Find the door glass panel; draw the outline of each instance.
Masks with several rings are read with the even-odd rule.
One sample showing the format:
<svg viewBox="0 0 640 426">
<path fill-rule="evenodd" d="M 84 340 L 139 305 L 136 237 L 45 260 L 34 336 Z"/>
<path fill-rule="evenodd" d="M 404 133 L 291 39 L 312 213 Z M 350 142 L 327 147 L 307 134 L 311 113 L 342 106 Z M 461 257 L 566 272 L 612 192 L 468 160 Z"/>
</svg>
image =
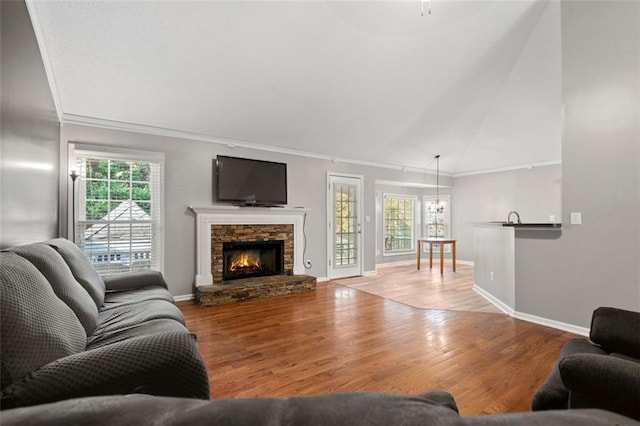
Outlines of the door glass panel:
<svg viewBox="0 0 640 426">
<path fill-rule="evenodd" d="M 334 185 L 335 219 L 335 267 L 357 265 L 357 228 L 358 224 L 357 211 L 356 185 L 338 183 Z"/>
</svg>

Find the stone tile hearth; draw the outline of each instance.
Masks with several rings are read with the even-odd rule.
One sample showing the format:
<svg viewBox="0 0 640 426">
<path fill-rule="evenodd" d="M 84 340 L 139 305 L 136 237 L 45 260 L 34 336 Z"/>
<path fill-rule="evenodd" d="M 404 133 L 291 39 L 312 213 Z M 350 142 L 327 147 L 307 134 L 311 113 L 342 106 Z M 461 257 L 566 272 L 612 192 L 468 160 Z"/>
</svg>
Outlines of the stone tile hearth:
<svg viewBox="0 0 640 426">
<path fill-rule="evenodd" d="M 304 292 L 316 289 L 316 278 L 308 275 L 275 275 L 274 276 L 247 278 L 234 280 L 227 284 L 217 284 L 209 286 L 200 286 L 196 288 L 195 298 L 198 303 L 202 306 L 209 306 L 220 305 L 254 299 L 261 299 L 269 297 L 286 295 Z"/>
</svg>

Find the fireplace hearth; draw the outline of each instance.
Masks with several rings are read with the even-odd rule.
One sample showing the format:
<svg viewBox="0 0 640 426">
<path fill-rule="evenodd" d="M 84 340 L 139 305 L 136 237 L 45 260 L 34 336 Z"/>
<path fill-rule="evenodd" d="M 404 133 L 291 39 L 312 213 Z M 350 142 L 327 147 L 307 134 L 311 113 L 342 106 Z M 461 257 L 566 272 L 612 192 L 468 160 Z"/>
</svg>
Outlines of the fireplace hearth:
<svg viewBox="0 0 640 426">
<path fill-rule="evenodd" d="M 270 240 L 268 241 L 254 241 L 226 242 L 222 244 L 222 257 L 223 261 L 222 270 L 222 280 L 227 281 L 237 279 L 255 277 L 259 277 L 283 274 L 284 256 L 283 257 L 284 244 L 284 240 Z"/>
</svg>

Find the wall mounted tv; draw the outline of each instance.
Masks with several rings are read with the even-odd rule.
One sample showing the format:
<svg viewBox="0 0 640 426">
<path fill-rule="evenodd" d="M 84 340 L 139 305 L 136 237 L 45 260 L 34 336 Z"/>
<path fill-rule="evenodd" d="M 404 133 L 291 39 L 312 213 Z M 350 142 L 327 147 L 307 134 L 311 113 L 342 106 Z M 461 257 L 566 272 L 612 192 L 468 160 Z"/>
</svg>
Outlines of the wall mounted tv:
<svg viewBox="0 0 640 426">
<path fill-rule="evenodd" d="M 216 180 L 217 184 L 216 198 L 217 202 L 227 202 L 244 206 L 266 206 L 270 207 L 287 205 L 287 165 L 283 163 L 272 162 L 259 160 L 218 155 L 215 161 Z"/>
</svg>

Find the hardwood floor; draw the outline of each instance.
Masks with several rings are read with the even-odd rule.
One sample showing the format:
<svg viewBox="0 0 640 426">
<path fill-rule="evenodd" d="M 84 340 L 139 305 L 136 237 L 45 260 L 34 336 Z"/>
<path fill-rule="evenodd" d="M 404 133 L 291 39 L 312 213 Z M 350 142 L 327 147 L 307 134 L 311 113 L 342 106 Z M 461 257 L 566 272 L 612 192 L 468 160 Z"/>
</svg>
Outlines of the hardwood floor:
<svg viewBox="0 0 640 426">
<path fill-rule="evenodd" d="M 456 272 L 452 272 L 451 262 L 446 260 L 444 274 L 440 275 L 439 263 L 435 260 L 433 269 L 429 269 L 428 260 L 422 262 L 421 269 L 417 270 L 415 263 L 395 266 L 379 267 L 375 276 L 358 277 L 336 280 L 339 284 L 370 293 L 418 308 L 480 312 L 501 313 L 501 311 L 473 290 L 474 269 L 472 265 L 458 263 Z"/>
<path fill-rule="evenodd" d="M 452 392 L 463 415 L 530 410 L 531 396 L 550 371 L 563 343 L 575 335 L 514 319 L 503 314 L 420 309 L 331 282 L 318 284 L 316 291 L 299 294 L 211 307 L 201 307 L 192 301 L 178 303 L 185 316 L 187 325 L 198 337 L 199 347 L 209 373 L 212 398 L 305 395 L 365 390 L 413 394 L 439 389 Z"/>
</svg>

